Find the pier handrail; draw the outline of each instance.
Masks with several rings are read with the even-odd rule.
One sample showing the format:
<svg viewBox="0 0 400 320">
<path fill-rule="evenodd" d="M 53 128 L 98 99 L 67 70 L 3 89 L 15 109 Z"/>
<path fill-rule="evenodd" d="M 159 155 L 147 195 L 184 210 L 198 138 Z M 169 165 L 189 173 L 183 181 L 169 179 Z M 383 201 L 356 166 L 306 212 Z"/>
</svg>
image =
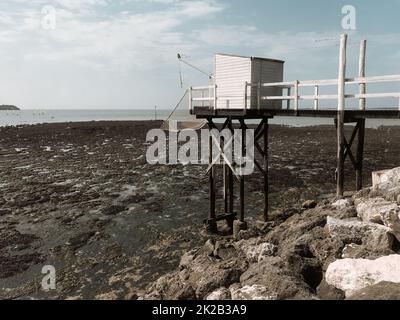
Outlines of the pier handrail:
<svg viewBox="0 0 400 320">
<path fill-rule="evenodd" d="M 209 102 L 209 109 L 218 108 L 217 99 L 229 101 L 232 100 L 241 100 L 243 102 L 243 108 L 248 110 L 249 104 L 256 103 L 259 110 L 261 107 L 261 101 L 270 100 L 287 101 L 287 109 L 290 110 L 292 100 L 294 103 L 294 110 L 299 111 L 299 101 L 306 100 L 314 100 L 314 110 L 319 110 L 320 100 L 338 100 L 337 111 L 345 111 L 345 99 L 359 99 L 359 110 L 366 110 L 366 99 L 373 98 L 399 98 L 398 109 L 400 112 L 400 92 L 366 93 L 366 84 L 373 83 L 400 82 L 400 75 L 365 76 L 366 44 L 366 40 L 361 41 L 360 47 L 359 64 L 359 72 L 358 77 L 352 78 L 346 78 L 346 61 L 347 33 L 341 36 L 339 56 L 339 71 L 338 78 L 334 79 L 310 80 L 300 80 L 270 83 L 253 83 L 245 82 L 243 91 L 238 93 L 238 95 L 229 97 L 218 96 L 216 84 L 208 86 L 196 87 L 189 88 L 189 102 L 190 110 L 193 111 L 193 102 L 200 102 L 204 108 L 204 102 Z M 287 90 L 287 95 L 275 96 L 262 95 L 262 88 L 278 88 L 283 90 Z M 320 87 L 325 86 L 337 86 L 337 94 L 320 94 Z M 346 94 L 346 85 L 359 85 L 359 92 L 355 94 Z M 300 89 L 307 87 L 314 87 L 314 95 L 300 95 Z M 201 91 L 201 97 L 195 97 L 194 93 Z M 204 91 L 209 91 L 205 97 Z M 257 102 L 252 102 L 255 96 Z M 256 106 L 250 105 L 253 109 Z M 228 101 L 226 106 L 229 107 Z"/>
<path fill-rule="evenodd" d="M 255 88 L 257 91 L 257 96 L 259 96 L 261 88 L 275 88 L 288 89 L 288 94 L 284 96 L 260 96 L 260 100 L 277 100 L 288 101 L 288 109 L 290 109 L 290 102 L 294 100 L 295 104 L 294 109 L 298 111 L 298 101 L 303 100 L 314 100 L 314 109 L 319 110 L 319 100 L 335 100 L 339 98 L 339 94 L 326 94 L 322 95 L 318 93 L 321 86 L 338 86 L 338 79 L 323 79 L 321 80 L 300 80 L 288 82 L 264 83 L 247 83 L 245 88 Z M 352 85 L 357 84 L 359 85 L 373 83 L 400 82 L 400 75 L 386 75 L 382 76 L 361 77 L 353 78 L 345 78 L 345 85 Z M 357 99 L 380 98 L 399 98 L 399 111 L 400 109 L 400 92 L 384 92 L 382 93 L 370 93 L 348 94 L 344 95 L 345 99 L 350 99 L 352 98 Z M 300 87 L 315 87 L 315 95 L 302 95 L 296 94 L 296 89 L 298 93 Z M 294 87 L 295 95 L 291 95 L 290 90 Z"/>
</svg>

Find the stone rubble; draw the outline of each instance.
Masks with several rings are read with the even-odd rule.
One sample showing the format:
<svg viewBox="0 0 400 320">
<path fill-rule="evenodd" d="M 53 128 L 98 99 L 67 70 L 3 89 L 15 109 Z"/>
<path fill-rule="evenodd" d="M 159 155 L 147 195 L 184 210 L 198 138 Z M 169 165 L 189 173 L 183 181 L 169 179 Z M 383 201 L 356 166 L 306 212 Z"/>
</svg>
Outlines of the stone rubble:
<svg viewBox="0 0 400 320">
<path fill-rule="evenodd" d="M 245 231 L 240 231 L 239 236 L 215 240 L 211 239 L 202 247 L 183 256 L 178 270 L 161 278 L 148 287 L 143 299 L 176 299 L 189 298 L 213 300 L 253 300 L 324 299 L 331 300 L 375 298 L 389 297 L 400 300 L 400 257 L 399 246 L 400 232 L 399 203 L 389 199 L 397 199 L 400 194 L 398 186 L 400 179 L 400 169 L 395 169 L 382 176 L 380 188 L 362 190 L 351 198 L 317 203 L 310 201 L 299 210 L 293 209 L 275 213 L 273 221 L 263 224 L 259 223 Z M 378 288 L 383 288 L 384 293 L 377 293 Z M 389 189 L 391 193 L 388 198 L 385 194 Z"/>
</svg>

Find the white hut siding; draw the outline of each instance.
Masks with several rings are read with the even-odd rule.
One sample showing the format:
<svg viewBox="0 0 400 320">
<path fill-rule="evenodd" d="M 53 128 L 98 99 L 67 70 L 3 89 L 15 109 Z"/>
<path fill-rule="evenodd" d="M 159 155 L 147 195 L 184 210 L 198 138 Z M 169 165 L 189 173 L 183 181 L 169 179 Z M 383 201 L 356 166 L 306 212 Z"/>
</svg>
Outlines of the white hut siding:
<svg viewBox="0 0 400 320">
<path fill-rule="evenodd" d="M 283 81 L 283 62 L 256 58 L 217 54 L 215 58 L 215 73 L 217 89 L 217 108 L 224 109 L 244 109 L 245 83 L 272 82 L 279 82 Z M 255 88 L 252 90 L 248 89 L 248 108 L 257 108 L 257 92 Z M 261 101 L 261 108 L 281 108 L 283 102 L 277 101 Z M 282 95 L 282 89 L 276 88 L 263 88 L 260 95 Z"/>
<path fill-rule="evenodd" d="M 215 64 L 216 68 L 215 72 L 217 89 L 217 108 L 241 109 L 244 107 L 244 100 L 245 82 L 251 82 L 251 60 L 247 58 L 217 54 Z"/>
</svg>

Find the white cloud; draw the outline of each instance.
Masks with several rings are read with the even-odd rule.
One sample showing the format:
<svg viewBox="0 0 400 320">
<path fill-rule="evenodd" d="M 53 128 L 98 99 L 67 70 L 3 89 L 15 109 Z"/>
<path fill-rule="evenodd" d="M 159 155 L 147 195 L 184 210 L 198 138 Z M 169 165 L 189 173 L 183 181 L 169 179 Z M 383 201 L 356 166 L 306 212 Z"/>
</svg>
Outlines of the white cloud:
<svg viewBox="0 0 400 320">
<path fill-rule="evenodd" d="M 4 50 L 19 51 L 15 48 L 9 47 L 10 43 L 29 45 L 29 51 L 25 52 L 22 57 L 15 57 L 16 59 L 61 61 L 110 68 L 151 67 L 155 66 L 155 61 L 162 63 L 174 57 L 178 47 L 190 51 L 194 46 L 186 41 L 183 32 L 178 29 L 194 20 L 206 18 L 223 10 L 223 6 L 217 2 L 205 0 L 191 1 L 182 1 L 160 0 L 165 4 L 170 4 L 163 10 L 140 13 L 125 11 L 107 15 L 96 12 L 96 6 L 105 7 L 111 3 L 107 0 L 57 0 L 56 12 L 57 16 L 57 30 L 44 30 L 40 28 L 40 22 L 43 17 L 39 5 L 46 2 L 37 1 L 28 5 L 23 11 L 10 13 L 0 12 L 0 24 L 6 31 L 0 41 Z"/>
</svg>

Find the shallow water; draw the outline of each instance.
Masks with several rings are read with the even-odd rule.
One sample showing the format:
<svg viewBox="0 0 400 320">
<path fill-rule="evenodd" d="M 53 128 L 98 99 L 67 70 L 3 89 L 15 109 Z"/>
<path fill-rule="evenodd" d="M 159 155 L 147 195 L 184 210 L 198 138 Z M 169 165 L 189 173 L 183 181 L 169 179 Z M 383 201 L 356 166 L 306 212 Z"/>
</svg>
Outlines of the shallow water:
<svg viewBox="0 0 400 320">
<path fill-rule="evenodd" d="M 9 111 L 0 111 L 0 126 L 7 126 L 26 125 L 48 123 L 77 122 L 96 121 L 106 121 L 155 120 L 153 119 L 163 120 L 167 119 L 172 110 L 158 110 L 156 114 L 154 110 L 141 110 L 137 109 L 135 110 L 31 110 Z M 303 127 L 323 125 L 333 125 L 333 119 L 327 118 L 303 117 L 277 117 L 271 120 L 271 124 L 287 125 L 293 127 Z M 400 125 L 400 119 L 369 119 L 367 122 L 367 128 L 377 128 L 381 126 L 389 126 Z"/>
</svg>

